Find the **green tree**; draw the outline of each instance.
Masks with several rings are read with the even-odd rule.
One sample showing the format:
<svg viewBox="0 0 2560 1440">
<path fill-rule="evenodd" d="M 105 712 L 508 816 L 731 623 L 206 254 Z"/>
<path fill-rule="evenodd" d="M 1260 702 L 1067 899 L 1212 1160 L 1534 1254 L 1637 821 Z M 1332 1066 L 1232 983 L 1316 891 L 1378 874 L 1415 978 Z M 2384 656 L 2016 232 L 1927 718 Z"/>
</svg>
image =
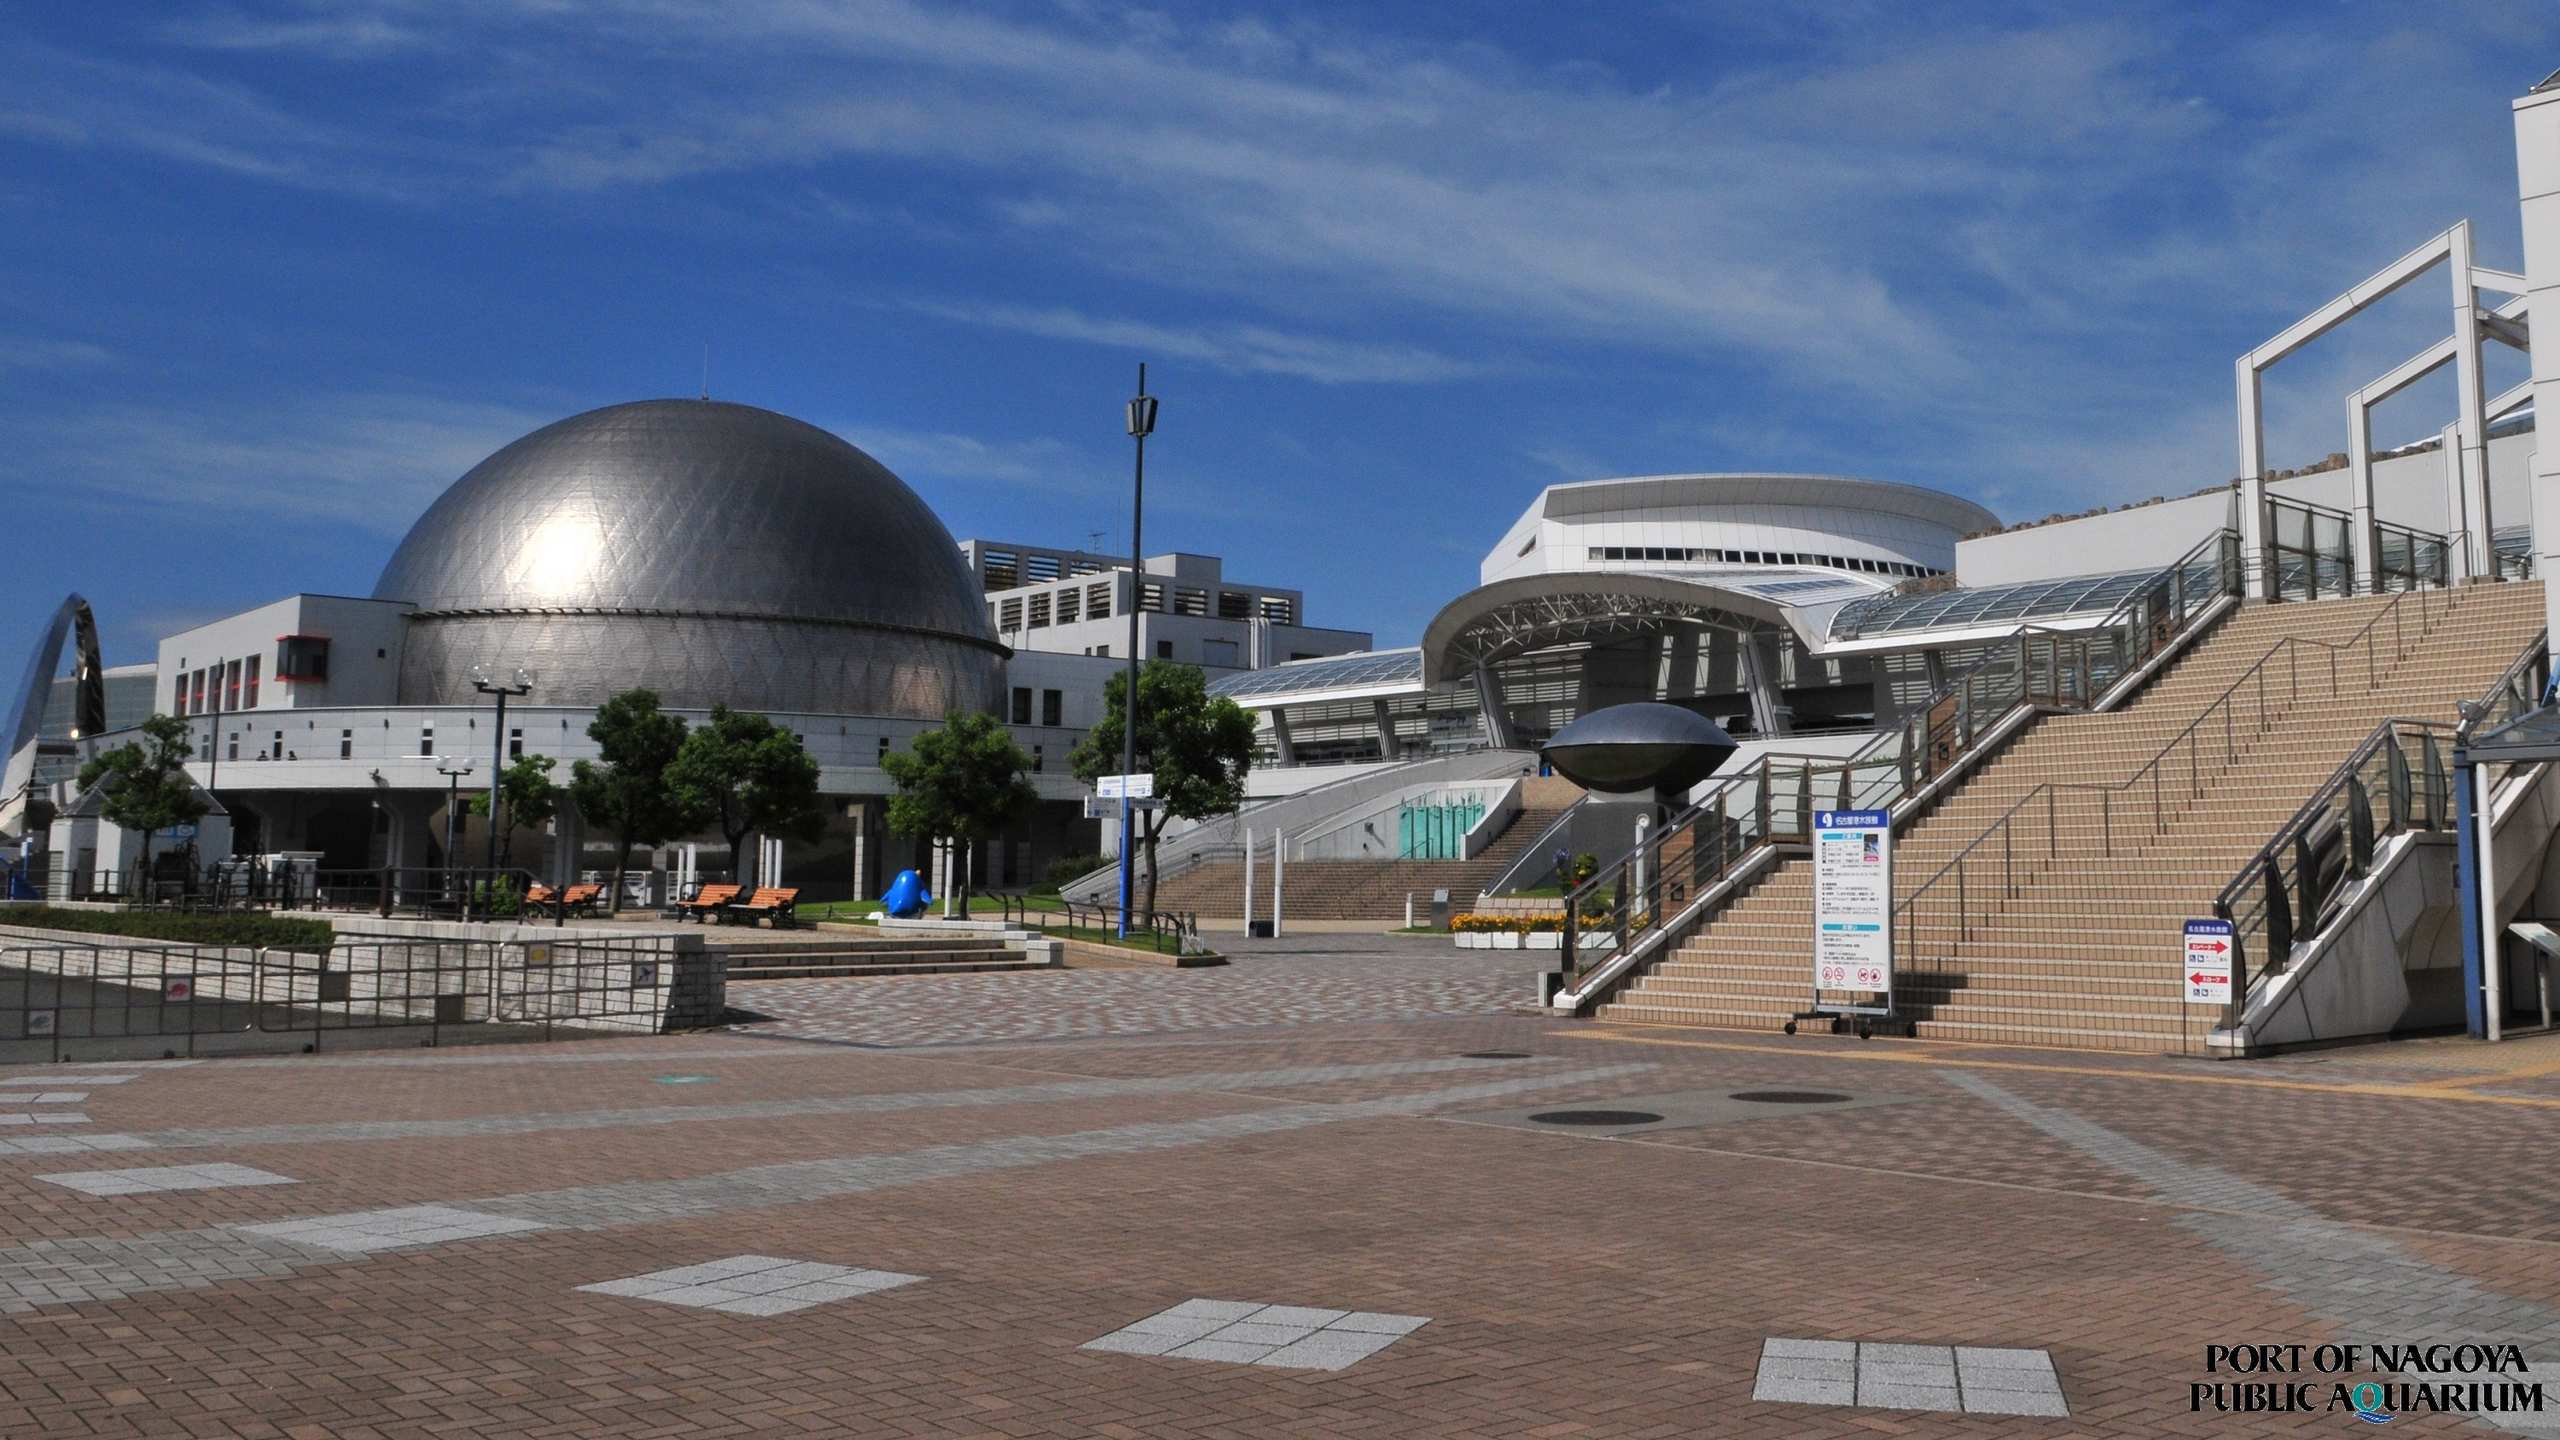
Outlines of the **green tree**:
<svg viewBox="0 0 2560 1440">
<path fill-rule="evenodd" d="M 1154 910 L 1157 896 L 1156 847 L 1161 826 L 1168 816 L 1199 820 L 1232 813 L 1242 805 L 1255 731 L 1253 718 L 1229 698 L 1209 696 L 1201 668 L 1161 659 L 1149 659 L 1139 671 L 1135 755 L 1137 772 L 1154 774 L 1154 791 L 1162 807 L 1138 815 L 1145 865 L 1143 909 Z M 1104 715 L 1069 756 L 1075 777 L 1090 785 L 1100 776 L 1120 773 L 1126 717 L 1127 673 L 1118 671 L 1106 682 Z"/>
<path fill-rule="evenodd" d="M 950 715 L 942 727 L 919 734 L 907 751 L 889 753 L 881 762 L 898 786 L 886 809 L 889 829 L 906 836 L 952 839 L 969 858 L 977 842 L 1002 832 L 1026 814 L 1038 797 L 1027 777 L 1030 761 L 1001 722 L 983 713 L 960 712 Z M 956 883 L 958 916 L 968 918 L 973 861 L 965 857 Z"/>
<path fill-rule="evenodd" d="M 741 885 L 752 888 L 757 881 L 753 861 L 742 844 L 749 833 L 814 841 L 823 830 L 826 815 L 818 794 L 819 768 L 795 734 L 774 724 L 768 717 L 731 711 L 724 705 L 714 705 L 708 723 L 687 733 L 666 776 L 678 803 L 716 825 L 729 844 Z"/>
<path fill-rule="evenodd" d="M 519 826 L 539 826 L 555 816 L 564 789 L 550 778 L 556 764 L 551 756 L 536 754 L 521 756 L 500 772 L 498 789 L 504 822 L 499 831 L 500 865 L 506 867 L 512 864 L 512 831 Z M 480 791 L 469 799 L 470 814 L 487 817 L 490 795 Z"/>
<path fill-rule="evenodd" d="M 142 834 L 141 875 L 146 881 L 151 874 L 152 836 L 164 828 L 197 823 L 209 810 L 208 801 L 188 777 L 184 765 L 192 753 L 187 724 L 176 716 L 154 715 L 140 726 L 140 739 L 95 756 L 82 766 L 77 778 L 81 790 L 103 783 L 107 788 L 101 811 L 103 818 L 122 829 Z"/>
<path fill-rule="evenodd" d="M 599 760 L 574 762 L 569 789 L 582 817 L 613 834 L 617 847 L 608 908 L 618 911 L 631 851 L 638 846 L 653 847 L 673 841 L 707 823 L 707 815 L 684 808 L 666 777 L 687 735 L 686 721 L 662 711 L 656 691 L 636 688 L 609 697 L 586 732 L 597 743 Z"/>
</svg>

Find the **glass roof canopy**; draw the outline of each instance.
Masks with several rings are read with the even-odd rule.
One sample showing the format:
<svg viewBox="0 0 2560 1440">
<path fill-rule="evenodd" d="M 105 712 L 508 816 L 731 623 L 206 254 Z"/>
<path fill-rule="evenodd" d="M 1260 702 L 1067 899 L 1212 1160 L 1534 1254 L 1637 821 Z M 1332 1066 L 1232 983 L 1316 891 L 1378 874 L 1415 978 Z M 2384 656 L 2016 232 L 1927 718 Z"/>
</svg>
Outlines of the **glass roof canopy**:
<svg viewBox="0 0 2560 1440">
<path fill-rule="evenodd" d="M 1396 650 L 1365 652 L 1286 664 L 1221 676 L 1208 685 L 1209 692 L 1250 706 L 1284 697 L 1308 700 L 1320 699 L 1323 692 L 1355 692 L 1359 694 L 1413 693 L 1424 689 L 1420 647 L 1408 647 Z"/>
<path fill-rule="evenodd" d="M 2091 614 L 2104 615 L 2147 584 L 2167 573 L 2165 567 L 2105 574 L 1913 594 L 1880 596 L 1847 604 L 1833 615 L 1827 639 L 1846 641 L 1922 631 L 2003 625 Z M 2188 568 L 2191 583 L 2212 585 L 2217 567 L 2209 556 Z"/>
</svg>

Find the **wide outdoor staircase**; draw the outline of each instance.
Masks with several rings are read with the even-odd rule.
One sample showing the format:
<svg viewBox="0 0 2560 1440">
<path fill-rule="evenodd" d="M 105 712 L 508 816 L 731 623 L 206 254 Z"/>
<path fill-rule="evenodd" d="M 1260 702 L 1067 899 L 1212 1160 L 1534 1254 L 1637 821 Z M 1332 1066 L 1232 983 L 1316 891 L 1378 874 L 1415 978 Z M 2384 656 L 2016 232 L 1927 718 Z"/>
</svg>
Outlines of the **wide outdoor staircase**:
<svg viewBox="0 0 2560 1440">
<path fill-rule="evenodd" d="M 1418 911 L 1427 914 L 1433 890 L 1447 888 L 1454 908 L 1463 911 L 1482 888 L 1501 875 L 1568 807 L 1554 804 L 1528 804 L 1484 851 L 1464 861 L 1365 859 L 1292 859 L 1285 864 L 1283 920 L 1402 922 L 1407 894 L 1414 895 Z M 1157 909 L 1229 918 L 1241 916 L 1244 878 L 1242 860 L 1209 861 L 1161 880 Z M 1254 872 L 1256 916 L 1268 918 L 1272 864 L 1267 850 L 1257 856 Z"/>
<path fill-rule="evenodd" d="M 2104 714 L 2048 716 L 2025 730 L 1895 838 L 1897 1011 L 1925 1038 L 2143 1051 L 2198 1050 L 2216 1012 L 2184 1003 L 2179 957 L 2183 919 L 2212 915 L 2216 897 L 2385 717 L 2455 721 L 2458 703 L 2488 689 L 2542 629 L 2542 587 L 2535 581 L 2339 601 L 2248 606 L 2234 613 L 2124 707 Z M 1809 1002 L 1813 862 L 1795 857 L 1765 870 L 1760 881 L 1598 1009 L 1603 1019 L 1775 1030 Z"/>
<path fill-rule="evenodd" d="M 1045 961 L 1035 960 L 993 938 L 866 937 L 827 933 L 802 939 L 723 940 L 716 931 L 707 946 L 724 954 L 728 962 L 727 979 L 732 983 L 745 981 L 959 973 L 1047 968 Z"/>
</svg>

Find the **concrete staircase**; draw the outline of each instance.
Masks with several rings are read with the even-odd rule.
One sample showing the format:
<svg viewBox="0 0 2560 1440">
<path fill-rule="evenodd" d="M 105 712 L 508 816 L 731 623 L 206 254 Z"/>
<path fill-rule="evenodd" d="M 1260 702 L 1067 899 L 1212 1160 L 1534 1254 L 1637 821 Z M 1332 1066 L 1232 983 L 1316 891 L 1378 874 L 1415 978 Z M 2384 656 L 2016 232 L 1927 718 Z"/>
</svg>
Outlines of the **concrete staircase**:
<svg viewBox="0 0 2560 1440">
<path fill-rule="evenodd" d="M 1897 1006 L 1924 1038 L 2137 1051 L 2195 1050 L 2216 1015 L 2184 1004 L 2177 954 L 2182 920 L 2211 914 L 2216 895 L 2384 717 L 2450 720 L 2504 671 L 2542 627 L 2540 583 L 2504 583 L 2403 598 L 2396 642 L 2388 597 L 2242 608 L 2117 712 L 2048 717 L 2032 725 L 1896 838 Z M 1775 1030 L 1809 999 L 1812 862 L 1794 858 L 1770 869 L 1759 883 L 1598 1009 L 1602 1019 Z M 2381 614 L 2370 664 L 2364 640 L 2341 652 L 2286 639 L 2342 644 Z M 2185 732 L 2169 760 L 2144 768 Z M 2245 678 L 2244 691 L 2216 708 L 2225 691 Z M 1963 883 L 1944 872 L 1963 853 Z"/>
<path fill-rule="evenodd" d="M 825 933 L 805 939 L 714 942 L 708 947 L 727 956 L 729 982 L 769 980 L 983 972 L 1050 968 L 1044 960 L 1034 959 L 991 938 L 949 938 L 865 937 Z"/>
<path fill-rule="evenodd" d="M 1285 867 L 1284 920 L 1401 923 L 1408 891 L 1426 912 L 1432 890 L 1448 888 L 1454 908 L 1461 911 L 1564 811 L 1570 801 L 1549 791 L 1526 795 L 1523 810 L 1491 845 L 1473 859 L 1458 861 L 1378 860 L 1291 860 Z M 1223 860 L 1204 863 L 1160 882 L 1158 909 L 1224 918 L 1242 915 L 1243 862 Z M 1268 855 L 1256 858 L 1255 914 L 1267 917 L 1271 869 Z"/>
</svg>

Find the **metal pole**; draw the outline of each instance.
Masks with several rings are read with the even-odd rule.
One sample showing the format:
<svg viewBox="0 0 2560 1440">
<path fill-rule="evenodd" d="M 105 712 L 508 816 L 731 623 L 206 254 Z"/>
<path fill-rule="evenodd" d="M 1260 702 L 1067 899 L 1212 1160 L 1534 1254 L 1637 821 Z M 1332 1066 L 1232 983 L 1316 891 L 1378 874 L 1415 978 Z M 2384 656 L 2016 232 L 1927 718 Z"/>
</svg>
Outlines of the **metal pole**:
<svg viewBox="0 0 2560 1440">
<path fill-rule="evenodd" d="M 2477 897 L 2494 887 L 2482 883 L 2477 841 L 2480 828 L 2473 825 L 2477 789 L 2468 755 L 2458 749 L 2454 754 L 2452 791 L 2456 809 L 2457 863 L 2457 894 L 2463 902 L 2459 910 L 2462 934 L 2466 1029 L 2471 1038 L 2487 1038 L 2490 1033 L 2485 992 L 2486 954 L 2492 946 L 2491 938 L 2482 933 L 2482 916 L 2487 907 Z"/>
<path fill-rule="evenodd" d="M 1272 872 L 1272 897 L 1271 912 L 1272 936 L 1276 939 L 1282 935 L 1285 854 L 1286 837 L 1284 833 L 1275 829 L 1275 851 Z"/>
<path fill-rule="evenodd" d="M 500 785 L 505 764 L 505 717 L 508 692 L 504 687 L 494 690 L 496 701 L 496 716 L 493 728 L 493 769 L 489 790 L 489 831 L 487 841 L 487 866 L 493 886 L 497 868 Z"/>
<path fill-rule="evenodd" d="M 1135 441 L 1128 658 L 1123 724 L 1124 738 L 1122 776 L 1127 777 L 1135 772 L 1135 732 L 1138 713 L 1140 628 L 1139 612 L 1143 595 L 1143 488 L 1145 436 L 1153 429 L 1154 403 L 1146 393 L 1146 364 L 1139 363 L 1138 396 L 1129 406 L 1128 427 Z M 1120 936 L 1127 937 L 1132 891 L 1135 810 L 1124 777 L 1121 828 Z"/>
<path fill-rule="evenodd" d="M 1254 908 L 1254 842 L 1253 831 L 1248 827 L 1244 832 L 1243 871 L 1243 924 L 1247 936 L 1251 936 Z"/>
</svg>

